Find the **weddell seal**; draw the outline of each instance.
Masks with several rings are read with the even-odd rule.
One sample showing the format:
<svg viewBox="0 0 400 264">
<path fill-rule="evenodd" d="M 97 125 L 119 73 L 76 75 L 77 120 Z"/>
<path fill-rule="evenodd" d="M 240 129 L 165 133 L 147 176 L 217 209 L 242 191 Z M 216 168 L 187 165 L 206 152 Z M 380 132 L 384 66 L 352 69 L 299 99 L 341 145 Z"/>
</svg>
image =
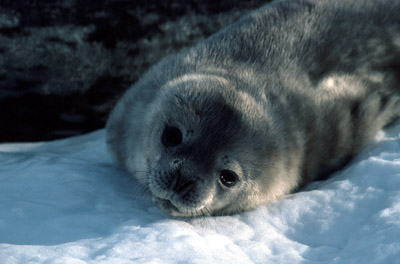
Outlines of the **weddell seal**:
<svg viewBox="0 0 400 264">
<path fill-rule="evenodd" d="M 189 49 L 165 59 L 153 67 L 135 84 L 124 95 L 113 110 L 107 124 L 107 140 L 110 151 L 116 160 L 151 192 L 155 204 L 166 213 L 175 216 L 219 215 L 236 213 L 251 209 L 297 190 L 313 180 L 319 179 L 342 167 L 372 139 L 377 132 L 400 115 L 400 1 L 384 0 L 284 0 L 268 4 Z"/>
</svg>

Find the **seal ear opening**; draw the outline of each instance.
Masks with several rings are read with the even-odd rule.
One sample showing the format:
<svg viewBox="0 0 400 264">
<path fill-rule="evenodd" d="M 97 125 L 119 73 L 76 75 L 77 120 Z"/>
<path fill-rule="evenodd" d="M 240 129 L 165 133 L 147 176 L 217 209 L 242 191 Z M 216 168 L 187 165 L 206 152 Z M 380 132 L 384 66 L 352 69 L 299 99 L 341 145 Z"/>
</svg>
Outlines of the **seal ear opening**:
<svg viewBox="0 0 400 264">
<path fill-rule="evenodd" d="M 230 170 L 222 170 L 219 175 L 219 179 L 222 184 L 227 187 L 233 187 L 239 180 L 238 175 L 234 172 Z"/>
<path fill-rule="evenodd" d="M 177 127 L 171 126 L 166 126 L 161 137 L 161 141 L 164 146 L 167 147 L 172 147 L 180 145 L 182 142 L 182 133 Z"/>
</svg>

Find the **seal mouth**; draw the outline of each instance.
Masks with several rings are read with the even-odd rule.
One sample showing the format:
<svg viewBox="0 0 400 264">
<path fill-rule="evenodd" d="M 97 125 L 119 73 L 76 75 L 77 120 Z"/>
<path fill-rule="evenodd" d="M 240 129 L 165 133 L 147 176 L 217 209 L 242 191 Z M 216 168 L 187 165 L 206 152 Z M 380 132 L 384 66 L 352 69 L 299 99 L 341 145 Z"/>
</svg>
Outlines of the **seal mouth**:
<svg viewBox="0 0 400 264">
<path fill-rule="evenodd" d="M 153 202 L 164 212 L 170 215 L 176 216 L 180 216 L 184 215 L 176 206 L 172 204 L 170 200 L 156 197 L 153 196 Z"/>
<path fill-rule="evenodd" d="M 177 217 L 194 217 L 202 215 L 206 215 L 200 210 L 194 210 L 196 209 L 186 211 L 186 212 L 181 210 L 173 204 L 170 200 L 157 197 L 153 196 L 153 201 L 159 209 L 165 213 L 172 216 Z"/>
</svg>

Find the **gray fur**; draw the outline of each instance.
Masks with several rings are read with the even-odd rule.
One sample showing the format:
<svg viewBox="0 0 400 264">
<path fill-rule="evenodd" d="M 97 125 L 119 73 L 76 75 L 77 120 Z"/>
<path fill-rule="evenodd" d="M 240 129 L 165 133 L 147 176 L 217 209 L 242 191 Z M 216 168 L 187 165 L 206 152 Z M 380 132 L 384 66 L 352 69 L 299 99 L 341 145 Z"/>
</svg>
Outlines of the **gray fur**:
<svg viewBox="0 0 400 264">
<path fill-rule="evenodd" d="M 400 2 L 383 0 L 309 0 L 275 1 L 254 12 L 190 49 L 162 61 L 149 70 L 125 95 L 116 106 L 107 124 L 107 139 L 110 151 L 119 163 L 150 190 L 157 205 L 170 215 L 183 216 L 229 214 L 251 209 L 281 197 L 343 166 L 372 139 L 379 130 L 400 115 Z M 174 126 L 182 132 L 182 141 L 177 146 L 167 147 L 160 142 L 165 126 Z M 239 179 L 233 187 L 227 187 L 222 184 L 219 176 L 223 170 L 235 171 Z"/>
</svg>

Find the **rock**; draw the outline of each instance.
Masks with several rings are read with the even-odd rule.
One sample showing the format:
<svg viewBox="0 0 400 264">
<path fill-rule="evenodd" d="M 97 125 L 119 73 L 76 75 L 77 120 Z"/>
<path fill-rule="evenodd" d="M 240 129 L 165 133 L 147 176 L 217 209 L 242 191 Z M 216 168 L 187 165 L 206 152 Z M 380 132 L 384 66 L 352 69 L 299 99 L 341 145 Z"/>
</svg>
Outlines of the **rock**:
<svg viewBox="0 0 400 264">
<path fill-rule="evenodd" d="M 113 105 L 125 90 L 150 66 L 165 56 L 176 52 L 199 41 L 224 26 L 233 22 L 246 13 L 266 2 L 261 0 L 239 1 L 224 1 L 145 0 L 50 0 L 1 0 L 0 5 L 0 142 L 13 141 L 41 141 L 76 135 L 102 128 Z"/>
</svg>

